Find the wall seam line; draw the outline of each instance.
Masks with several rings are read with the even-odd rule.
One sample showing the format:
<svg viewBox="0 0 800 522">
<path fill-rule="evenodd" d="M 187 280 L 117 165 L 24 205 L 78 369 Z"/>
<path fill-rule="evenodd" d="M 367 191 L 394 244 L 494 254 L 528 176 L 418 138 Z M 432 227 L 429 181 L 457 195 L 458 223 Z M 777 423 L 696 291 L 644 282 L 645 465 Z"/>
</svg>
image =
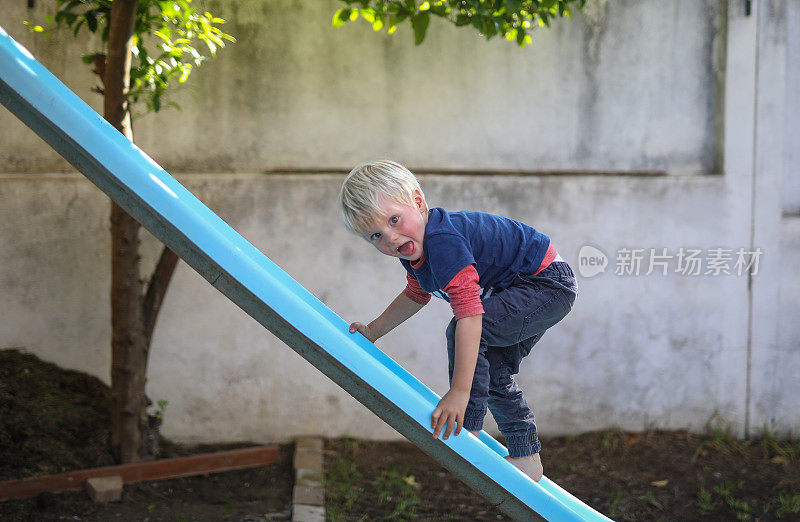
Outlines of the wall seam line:
<svg viewBox="0 0 800 522">
<path fill-rule="evenodd" d="M 752 253 L 754 248 L 755 238 L 755 217 L 756 191 L 757 185 L 756 180 L 758 152 L 758 127 L 760 40 L 761 33 L 760 18 L 762 2 L 758 2 L 755 11 L 755 25 L 754 90 L 753 117 L 752 149 L 750 208 L 750 226 L 749 249 Z M 753 274 L 748 270 L 747 281 L 747 322 L 745 404 L 744 435 L 746 440 L 750 438 L 752 391 L 753 319 Z"/>
</svg>

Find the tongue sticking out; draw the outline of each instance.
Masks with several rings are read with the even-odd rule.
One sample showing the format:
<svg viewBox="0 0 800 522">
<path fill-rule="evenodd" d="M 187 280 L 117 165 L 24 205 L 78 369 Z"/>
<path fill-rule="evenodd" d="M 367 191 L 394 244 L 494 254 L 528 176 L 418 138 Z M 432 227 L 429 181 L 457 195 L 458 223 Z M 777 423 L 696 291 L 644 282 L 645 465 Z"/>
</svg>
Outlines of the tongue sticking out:
<svg viewBox="0 0 800 522">
<path fill-rule="evenodd" d="M 411 240 L 402 245 L 398 248 L 398 252 L 402 255 L 407 257 L 413 255 L 416 249 L 414 244 Z"/>
</svg>

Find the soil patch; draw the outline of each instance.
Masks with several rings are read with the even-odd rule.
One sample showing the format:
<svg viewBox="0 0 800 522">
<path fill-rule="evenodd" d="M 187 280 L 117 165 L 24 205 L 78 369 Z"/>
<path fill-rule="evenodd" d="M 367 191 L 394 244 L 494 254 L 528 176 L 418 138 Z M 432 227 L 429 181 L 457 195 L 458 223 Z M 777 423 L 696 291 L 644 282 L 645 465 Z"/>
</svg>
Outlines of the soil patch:
<svg viewBox="0 0 800 522">
<path fill-rule="evenodd" d="M 546 474 L 579 498 L 616 520 L 800 520 L 800 440 L 778 440 L 768 434 L 757 441 L 737 441 L 719 424 L 704 437 L 679 431 L 635 433 L 613 431 L 544 439 L 543 460 Z M 0 480 L 63 472 L 115 463 L 108 448 L 109 390 L 101 381 L 81 373 L 62 369 L 17 350 L 0 350 Z M 291 445 L 284 445 L 280 461 L 265 467 L 195 477 L 126 485 L 120 502 L 94 505 L 82 490 L 0 502 L 0 521 L 41 520 L 242 521 L 289 520 L 293 481 Z M 508 520 L 505 516 L 411 444 L 404 442 L 374 442 L 340 439 L 326 441 L 326 507 L 329 520 L 438 520 L 465 521 Z M 245 446 L 247 444 L 186 447 L 160 440 L 163 457 L 173 457 Z"/>
<path fill-rule="evenodd" d="M 0 350 L 0 480 L 23 478 L 115 464 L 108 442 L 110 391 L 102 381 L 80 372 L 65 370 L 18 350 Z M 289 520 L 293 478 L 291 458 L 293 453 L 292 445 L 282 445 L 280 460 L 268 466 L 185 478 L 130 484 L 125 484 L 121 502 L 94 504 L 83 491 L 65 492 L 0 502 L 0 521 L 76 520 L 89 521 L 126 520 L 152 521 Z M 160 443 L 161 457 L 168 458 L 246 447 L 253 444 L 229 444 L 185 446 L 161 438 Z"/>
<path fill-rule="evenodd" d="M 737 441 L 722 430 L 703 437 L 680 431 L 653 431 L 642 433 L 606 431 L 576 436 L 543 439 L 542 457 L 546 475 L 580 499 L 615 520 L 698 520 L 721 521 L 744 520 L 800 520 L 800 441 L 782 441 L 769 437 L 754 441 Z M 330 520 L 436 520 L 491 521 L 509 519 L 414 446 L 404 442 L 370 442 L 344 439 L 329 441 L 326 454 L 326 506 Z"/>
</svg>

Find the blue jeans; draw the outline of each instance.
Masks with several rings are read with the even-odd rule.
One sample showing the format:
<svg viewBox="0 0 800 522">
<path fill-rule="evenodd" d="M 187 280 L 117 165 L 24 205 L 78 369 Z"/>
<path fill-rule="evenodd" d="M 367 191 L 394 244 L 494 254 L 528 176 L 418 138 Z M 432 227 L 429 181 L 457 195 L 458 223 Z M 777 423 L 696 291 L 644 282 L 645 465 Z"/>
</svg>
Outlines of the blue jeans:
<svg viewBox="0 0 800 522">
<path fill-rule="evenodd" d="M 483 299 L 484 315 L 478 357 L 469 402 L 466 410 L 463 428 L 472 431 L 481 430 L 488 405 L 504 437 L 511 457 L 521 457 L 538 453 L 541 448 L 533 414 L 512 375 L 518 374 L 521 360 L 530 353 L 533 346 L 547 330 L 568 314 L 577 295 L 577 286 L 574 274 L 567 262 L 556 261 L 535 276 L 518 276 L 510 286 Z M 452 319 L 446 331 L 450 381 L 454 370 L 456 320 Z"/>
</svg>

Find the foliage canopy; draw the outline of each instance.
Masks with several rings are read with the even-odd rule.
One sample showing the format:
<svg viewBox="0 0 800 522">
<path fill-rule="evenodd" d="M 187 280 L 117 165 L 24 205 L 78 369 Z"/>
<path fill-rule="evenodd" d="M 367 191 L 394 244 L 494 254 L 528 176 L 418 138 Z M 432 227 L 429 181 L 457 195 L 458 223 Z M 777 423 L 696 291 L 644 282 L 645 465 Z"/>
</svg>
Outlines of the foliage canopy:
<svg viewBox="0 0 800 522">
<path fill-rule="evenodd" d="M 572 18 L 572 8 L 582 9 L 587 0 L 439 0 L 419 2 L 415 0 L 340 0 L 349 6 L 341 9 L 334 14 L 332 24 L 337 27 L 360 18 L 371 24 L 375 32 L 387 28 L 387 34 L 393 34 L 401 22 L 408 20 L 413 30 L 416 45 L 421 44 L 425 37 L 432 14 L 458 26 L 471 26 L 488 39 L 500 35 L 510 41 L 516 41 L 520 48 L 533 42 L 529 33 L 536 25 L 549 27 L 551 19 L 566 16 Z"/>
<path fill-rule="evenodd" d="M 235 42 L 235 38 L 223 32 L 219 27 L 225 20 L 215 17 L 211 13 L 198 11 L 191 6 L 192 0 L 139 0 L 133 33 L 131 51 L 134 59 L 130 72 L 129 99 L 133 102 L 144 101 L 148 111 L 158 112 L 164 104 L 166 92 L 171 81 L 176 80 L 180 84 L 186 82 L 194 68 L 207 59 L 207 55 L 214 56 L 218 48 L 225 46 L 226 41 Z M 64 27 L 71 28 L 75 36 L 85 26 L 93 35 L 99 33 L 103 46 L 107 45 L 112 0 L 58 0 L 55 15 L 46 16 L 47 27 L 24 22 L 32 31 L 49 35 L 49 29 Z M 95 67 L 95 72 L 102 77 L 105 53 L 101 51 L 82 56 L 84 62 Z M 165 104 L 178 108 L 174 101 Z"/>
</svg>

